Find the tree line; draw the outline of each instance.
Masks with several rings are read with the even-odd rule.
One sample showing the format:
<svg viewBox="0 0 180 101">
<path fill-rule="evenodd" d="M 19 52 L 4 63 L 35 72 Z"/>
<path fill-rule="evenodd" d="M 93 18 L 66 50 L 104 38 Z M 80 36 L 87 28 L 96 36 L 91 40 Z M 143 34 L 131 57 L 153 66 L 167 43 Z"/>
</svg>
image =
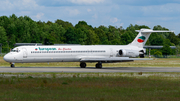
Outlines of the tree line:
<svg viewBox="0 0 180 101">
<path fill-rule="evenodd" d="M 15 43 L 41 43 L 45 45 L 62 44 L 71 44 L 92 45 L 124 45 L 128 44 L 134 40 L 138 33 L 134 31 L 142 28 L 146 28 L 151 29 L 147 26 L 143 25 L 134 25 L 130 24 L 125 30 L 122 26 L 118 27 L 109 25 L 108 27 L 102 25 L 98 27 L 91 27 L 93 26 L 87 24 L 87 22 L 83 21 L 79 21 L 78 24 L 74 25 L 74 27 L 72 23 L 58 19 L 54 22 L 49 21 L 47 22 L 37 21 L 33 21 L 30 17 L 26 16 L 22 16 L 18 17 L 14 14 L 8 17 L 6 16 L 1 16 L 0 19 L 0 43 L 2 43 L 2 48 L 4 52 L 5 52 L 11 48 L 13 48 Z M 177 36 L 173 33 L 152 33 L 149 39 L 146 44 L 147 45 L 165 45 L 172 46 L 179 45 L 180 39 L 180 32 Z M 155 26 L 154 26 L 153 30 L 170 30 L 166 28 L 159 25 Z"/>
</svg>

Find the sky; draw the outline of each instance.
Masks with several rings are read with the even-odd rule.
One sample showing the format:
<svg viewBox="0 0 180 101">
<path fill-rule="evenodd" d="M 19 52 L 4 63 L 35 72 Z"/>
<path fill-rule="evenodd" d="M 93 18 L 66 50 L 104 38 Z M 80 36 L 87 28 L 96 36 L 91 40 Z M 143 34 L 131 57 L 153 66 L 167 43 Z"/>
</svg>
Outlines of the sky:
<svg viewBox="0 0 180 101">
<path fill-rule="evenodd" d="M 61 19 L 61 20 L 70 22 L 74 25 L 76 24 L 80 21 L 85 21 L 89 24 L 87 25 L 91 25 L 94 27 L 98 27 L 101 25 L 107 26 L 108 27 L 110 25 L 118 27 L 122 26 L 122 27 L 126 29 L 130 24 L 144 25 L 149 26 L 152 30 L 155 25 L 160 25 L 169 29 L 175 32 L 175 34 L 179 34 L 180 32 L 180 0 L 1 0 L 0 3 L 0 16 L 10 16 L 14 14 L 19 17 L 20 16 L 28 16 L 34 20 L 37 21 L 41 20 L 46 22 L 49 21 L 55 22 L 57 19 Z"/>
</svg>

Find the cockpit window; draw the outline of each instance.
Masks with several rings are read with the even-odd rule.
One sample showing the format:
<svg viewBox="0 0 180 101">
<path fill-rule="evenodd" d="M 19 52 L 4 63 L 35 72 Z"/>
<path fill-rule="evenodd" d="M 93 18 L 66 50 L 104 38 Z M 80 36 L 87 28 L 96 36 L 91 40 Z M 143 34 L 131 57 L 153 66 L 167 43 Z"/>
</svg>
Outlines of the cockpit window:
<svg viewBox="0 0 180 101">
<path fill-rule="evenodd" d="M 13 50 L 10 51 L 12 52 L 19 52 L 21 51 L 17 49 L 13 49 Z"/>
</svg>

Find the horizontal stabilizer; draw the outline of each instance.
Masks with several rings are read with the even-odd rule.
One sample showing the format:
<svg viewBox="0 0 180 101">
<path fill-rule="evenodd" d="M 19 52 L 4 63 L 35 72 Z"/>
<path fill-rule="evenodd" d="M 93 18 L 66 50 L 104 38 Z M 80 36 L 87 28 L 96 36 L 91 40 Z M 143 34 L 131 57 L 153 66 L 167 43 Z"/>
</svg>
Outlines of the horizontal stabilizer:
<svg viewBox="0 0 180 101">
<path fill-rule="evenodd" d="M 135 30 L 136 32 L 147 33 L 160 32 L 175 32 L 173 31 L 166 31 L 154 30 Z"/>
</svg>

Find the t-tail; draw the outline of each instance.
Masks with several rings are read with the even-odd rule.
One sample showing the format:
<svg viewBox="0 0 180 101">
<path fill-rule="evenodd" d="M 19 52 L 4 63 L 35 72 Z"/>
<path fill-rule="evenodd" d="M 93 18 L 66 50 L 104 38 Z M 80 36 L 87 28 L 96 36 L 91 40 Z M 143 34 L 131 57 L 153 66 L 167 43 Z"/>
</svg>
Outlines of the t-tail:
<svg viewBox="0 0 180 101">
<path fill-rule="evenodd" d="M 166 31 L 156 30 L 146 29 L 142 29 L 140 30 L 136 30 L 136 32 L 140 32 L 139 33 L 133 41 L 133 42 L 128 45 L 134 46 L 138 46 L 136 47 L 143 48 L 144 47 L 148 39 L 152 32 L 174 32 L 172 31 Z"/>
</svg>

